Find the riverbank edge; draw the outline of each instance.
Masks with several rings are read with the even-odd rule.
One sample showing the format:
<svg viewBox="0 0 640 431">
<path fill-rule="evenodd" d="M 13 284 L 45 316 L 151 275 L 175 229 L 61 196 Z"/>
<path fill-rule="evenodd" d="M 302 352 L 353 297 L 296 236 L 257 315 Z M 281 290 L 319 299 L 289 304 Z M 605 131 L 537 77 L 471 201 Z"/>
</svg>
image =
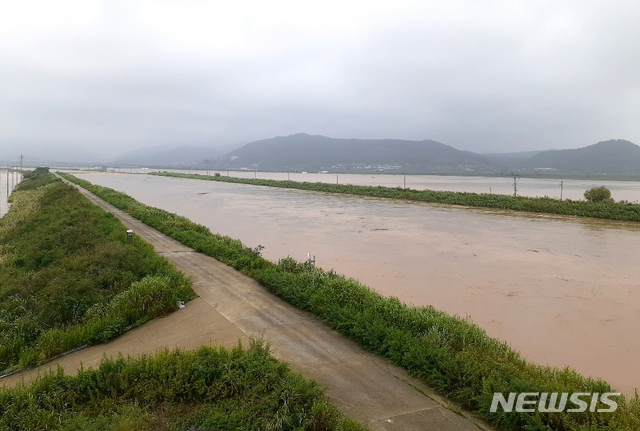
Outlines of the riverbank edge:
<svg viewBox="0 0 640 431">
<path fill-rule="evenodd" d="M 161 317 L 178 309 L 177 299 L 187 302 L 196 297 L 191 285 L 191 281 L 165 259 L 154 252 L 152 246 L 139 238 L 135 238 L 130 244 L 125 241 L 127 228 L 105 211 L 96 207 L 76 190 L 42 168 L 31 173 L 25 173 L 24 179 L 11 195 L 11 200 L 24 203 L 13 207 L 4 221 L 3 228 L 13 229 L 31 215 L 22 208 L 28 202 L 33 206 L 32 213 L 42 212 L 41 200 L 47 197 L 47 193 L 68 193 L 75 200 L 74 210 L 84 209 L 96 215 L 97 220 L 96 229 L 102 229 L 111 233 L 122 232 L 119 242 L 110 237 L 100 245 L 110 244 L 121 246 L 126 243 L 131 252 L 153 264 L 156 271 L 132 282 L 128 288 L 118 293 L 108 302 L 94 304 L 91 315 L 80 323 L 45 329 L 39 335 L 35 343 L 20 347 L 19 357 L 0 370 L 1 379 L 16 373 L 28 370 L 87 347 L 109 341 L 157 317 Z M 132 306 L 139 303 L 151 303 L 155 305 L 146 309 L 132 310 Z M 2 348 L 9 350 L 11 344 L 3 339 Z M 59 207 L 63 204 L 60 199 L 50 204 Z M 80 254 L 86 255 L 94 249 L 88 247 Z M 52 229 L 65 229 L 65 225 L 57 224 Z M 59 239 L 63 238 L 61 232 L 54 231 Z M 78 214 L 74 213 L 70 220 Z M 63 258 L 71 258 L 70 254 Z"/>
<path fill-rule="evenodd" d="M 255 279 L 272 292 L 290 303 L 323 319 L 328 325 L 372 351 L 389 359 L 424 381 L 440 393 L 479 413 L 484 418 L 505 430 L 536 429 L 577 430 L 602 425 L 624 429 L 640 429 L 640 402 L 637 397 L 628 401 L 623 398 L 617 411 L 613 414 L 583 413 L 489 413 L 493 392 L 613 392 L 606 382 L 584 377 L 572 370 L 539 366 L 526 361 L 505 343 L 489 338 L 481 328 L 467 320 L 448 315 L 431 307 L 410 307 L 393 298 L 385 298 L 356 281 L 330 271 L 318 270 L 314 279 L 309 265 L 287 258 L 275 263 L 263 259 L 257 250 L 246 247 L 238 240 L 211 233 L 209 229 L 169 212 L 144 205 L 123 193 L 85 181 L 68 174 L 60 174 L 65 178 L 83 187 L 115 206 L 159 231 L 200 252 L 207 254 Z"/>
<path fill-rule="evenodd" d="M 211 176 L 199 174 L 186 174 L 163 172 L 154 172 L 149 175 L 243 184 L 348 195 L 459 206 L 544 214 L 549 214 L 631 222 L 640 222 L 640 205 L 626 202 L 604 203 L 547 198 L 515 197 L 506 195 L 407 189 L 378 186 L 366 186 L 303 182 L 284 180 L 255 179 L 219 176 Z"/>
</svg>

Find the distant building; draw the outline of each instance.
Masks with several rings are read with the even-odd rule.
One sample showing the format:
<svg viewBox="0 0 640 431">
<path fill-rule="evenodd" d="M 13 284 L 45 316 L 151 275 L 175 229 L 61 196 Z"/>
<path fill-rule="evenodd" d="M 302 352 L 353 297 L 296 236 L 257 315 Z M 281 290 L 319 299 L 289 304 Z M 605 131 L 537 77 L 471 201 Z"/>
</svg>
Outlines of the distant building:
<svg viewBox="0 0 640 431">
<path fill-rule="evenodd" d="M 106 172 L 107 170 L 107 166 L 105 165 L 97 165 L 96 167 L 95 165 L 95 170 L 103 172 Z"/>
</svg>

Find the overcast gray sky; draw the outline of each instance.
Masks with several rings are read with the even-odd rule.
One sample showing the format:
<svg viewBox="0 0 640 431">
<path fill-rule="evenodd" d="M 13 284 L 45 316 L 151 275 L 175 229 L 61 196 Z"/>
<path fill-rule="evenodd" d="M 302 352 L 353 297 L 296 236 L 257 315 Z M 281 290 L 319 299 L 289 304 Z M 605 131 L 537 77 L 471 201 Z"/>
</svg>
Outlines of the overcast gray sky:
<svg viewBox="0 0 640 431">
<path fill-rule="evenodd" d="M 361 1 L 118 1 L 23 1 L 3 2 L 0 11 L 0 148 L 6 151 L 26 145 L 75 145 L 104 156 L 157 145 L 219 146 L 302 132 L 349 138 L 433 139 L 462 149 L 482 152 L 577 147 L 616 137 L 640 142 L 640 2 L 634 1 Z"/>
</svg>

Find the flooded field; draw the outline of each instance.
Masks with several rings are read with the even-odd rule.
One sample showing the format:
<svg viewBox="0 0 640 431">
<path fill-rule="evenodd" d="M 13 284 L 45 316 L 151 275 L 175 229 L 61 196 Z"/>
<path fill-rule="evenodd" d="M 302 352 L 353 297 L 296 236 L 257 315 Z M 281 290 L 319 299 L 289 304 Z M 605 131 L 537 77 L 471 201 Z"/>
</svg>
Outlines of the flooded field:
<svg viewBox="0 0 640 431">
<path fill-rule="evenodd" d="M 0 171 L 0 217 L 5 215 L 7 212 L 9 207 L 8 206 L 7 199 L 13 190 L 13 189 L 22 179 L 22 174 L 18 172 L 10 171 L 5 169 Z"/>
<path fill-rule="evenodd" d="M 237 171 L 204 171 L 163 169 L 171 172 L 190 173 L 196 173 L 204 175 L 218 173 L 223 176 L 250 178 L 299 181 L 348 184 L 355 185 L 378 186 L 408 188 L 419 190 L 426 189 L 444 191 L 486 193 L 513 195 L 514 191 L 514 180 L 510 177 L 451 176 L 435 175 L 367 174 L 305 173 Z M 610 189 L 615 200 L 624 200 L 632 202 L 640 202 L 640 181 L 565 180 L 557 179 L 551 179 L 517 178 L 517 196 L 562 198 L 577 200 L 584 200 L 584 192 L 590 188 L 603 185 Z M 132 173 L 144 173 L 156 171 L 158 169 L 116 169 L 116 171 Z"/>
<path fill-rule="evenodd" d="M 514 178 L 504 177 L 439 176 L 435 175 L 398 175 L 384 174 L 376 175 L 354 174 L 285 173 L 239 172 L 235 171 L 228 174 L 239 177 L 272 179 L 315 182 L 334 183 L 357 185 L 409 188 L 419 190 L 423 189 L 446 191 L 502 194 L 513 195 L 514 191 Z M 518 196 L 560 198 L 562 180 L 562 199 L 584 199 L 583 192 L 592 187 L 604 185 L 612 191 L 613 198 L 617 200 L 640 201 L 640 182 L 630 181 L 563 180 L 546 179 L 518 178 L 516 184 Z M 227 175 L 226 170 L 220 175 Z"/>
<path fill-rule="evenodd" d="M 640 266 L 635 262 L 640 250 L 640 224 L 539 215 L 527 215 L 480 209 L 455 208 L 419 203 L 409 203 L 235 184 L 128 174 L 84 173 L 81 178 L 122 191 L 147 204 L 181 214 L 222 234 L 241 239 L 247 246 L 265 245 L 263 256 L 273 260 L 289 255 L 299 260 L 305 259 L 308 252 L 316 256 L 318 265 L 356 278 L 380 292 L 417 305 L 431 304 L 449 313 L 469 317 L 492 336 L 505 340 L 529 359 L 537 363 L 562 367 L 568 365 L 584 374 L 603 378 L 628 395 L 640 385 L 640 342 L 636 339 L 640 328 Z"/>
</svg>

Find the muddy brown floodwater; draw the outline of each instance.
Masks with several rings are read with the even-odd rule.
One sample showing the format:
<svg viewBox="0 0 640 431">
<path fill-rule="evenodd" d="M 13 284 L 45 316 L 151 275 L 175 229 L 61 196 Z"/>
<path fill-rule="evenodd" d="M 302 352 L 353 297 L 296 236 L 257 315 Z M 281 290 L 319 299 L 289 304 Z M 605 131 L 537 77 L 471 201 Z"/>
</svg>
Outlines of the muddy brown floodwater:
<svg viewBox="0 0 640 431">
<path fill-rule="evenodd" d="M 640 386 L 640 340 L 640 265 L 636 262 L 640 252 L 640 224 L 562 217 L 533 215 L 328 194 L 245 185 L 129 174 L 85 173 L 78 177 L 125 192 L 143 203 L 177 213 L 209 227 L 212 231 L 240 239 L 248 246 L 264 245 L 263 256 L 273 260 L 289 255 L 299 260 L 305 259 L 308 252 L 316 256 L 318 265 L 357 279 L 385 295 L 392 295 L 414 305 L 432 305 L 449 313 L 469 317 L 490 335 L 506 341 L 532 362 L 560 367 L 569 366 L 586 375 L 603 378 L 623 393 L 630 394 Z"/>
<path fill-rule="evenodd" d="M 193 173 L 203 175 L 213 175 L 217 173 L 223 176 L 278 180 L 288 180 L 303 182 L 317 182 L 333 184 L 344 184 L 368 186 L 381 186 L 395 188 L 407 188 L 417 190 L 431 190 L 512 195 L 514 191 L 514 180 L 510 177 L 457 176 L 453 175 L 405 175 L 397 173 L 367 174 L 320 173 L 280 172 L 266 172 L 242 170 L 220 171 L 133 168 L 110 168 L 111 171 L 129 173 L 147 173 L 155 171 L 166 171 L 180 173 Z M 535 197 L 548 197 L 558 199 L 584 200 L 584 192 L 593 187 L 604 186 L 611 190 L 612 198 L 618 201 L 623 200 L 636 203 L 640 203 L 640 181 L 622 181 L 598 179 L 589 180 L 537 178 L 518 178 L 516 187 L 518 196 Z"/>
</svg>

